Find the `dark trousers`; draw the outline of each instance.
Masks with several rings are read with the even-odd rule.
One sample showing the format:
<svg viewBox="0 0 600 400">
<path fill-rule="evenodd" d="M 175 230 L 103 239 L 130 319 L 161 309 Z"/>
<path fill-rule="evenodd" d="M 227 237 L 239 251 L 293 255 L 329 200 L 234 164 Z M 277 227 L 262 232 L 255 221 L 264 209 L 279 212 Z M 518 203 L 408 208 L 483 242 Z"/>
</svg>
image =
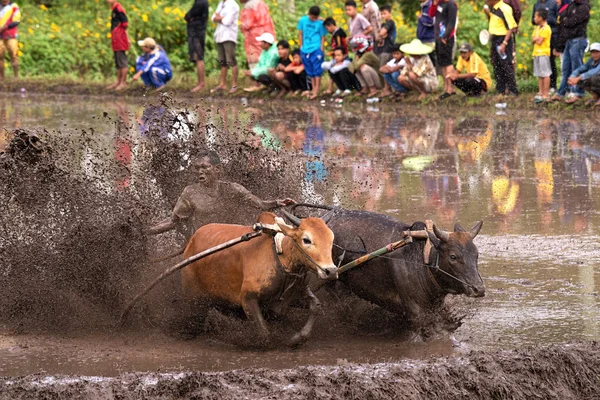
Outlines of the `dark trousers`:
<svg viewBox="0 0 600 400">
<path fill-rule="evenodd" d="M 514 42 L 512 38 L 511 39 L 506 47 L 505 53 L 506 58 L 502 59 L 496 48 L 503 43 L 504 36 L 499 36 L 491 35 L 491 52 L 490 56 L 491 62 L 494 72 L 494 76 L 496 83 L 496 89 L 498 93 L 505 94 L 507 91 L 518 96 L 518 92 L 513 62 L 513 56 Z"/>
<path fill-rule="evenodd" d="M 466 78 L 462 79 L 456 79 L 453 83 L 454 85 L 468 96 L 477 96 L 481 95 L 485 91 L 487 91 L 487 86 L 486 82 L 477 78 Z"/>
<path fill-rule="evenodd" d="M 270 86 L 271 85 L 273 81 L 271 77 L 270 76 L 266 74 L 262 74 L 257 77 L 256 80 L 257 81 L 262 84 L 266 86 Z"/>
<path fill-rule="evenodd" d="M 297 91 L 299 90 L 304 91 L 311 90 L 312 86 L 308 80 L 307 74 L 303 71 L 302 73 L 298 74 L 291 72 L 287 72 L 285 75 L 285 79 L 290 83 L 290 87 L 291 91 Z"/>
<path fill-rule="evenodd" d="M 557 89 L 557 74 L 556 57 L 551 53 L 550 57 L 551 73 L 552 71 L 550 78 L 550 88 Z"/>
<path fill-rule="evenodd" d="M 329 73 L 330 77 L 336 85 L 338 89 L 343 91 L 346 90 L 360 90 L 360 84 L 357 79 L 356 76 L 349 71 L 347 67 L 336 73 L 335 74 Z"/>
</svg>

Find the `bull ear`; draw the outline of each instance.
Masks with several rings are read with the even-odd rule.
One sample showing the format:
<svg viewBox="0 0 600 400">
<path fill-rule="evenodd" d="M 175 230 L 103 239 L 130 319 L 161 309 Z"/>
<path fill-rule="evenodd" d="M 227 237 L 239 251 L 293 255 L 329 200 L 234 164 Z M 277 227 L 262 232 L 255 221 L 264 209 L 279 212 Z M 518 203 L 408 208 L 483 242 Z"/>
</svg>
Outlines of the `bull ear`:
<svg viewBox="0 0 600 400">
<path fill-rule="evenodd" d="M 296 228 L 290 225 L 286 224 L 284 220 L 279 217 L 275 217 L 275 222 L 281 230 L 286 236 L 292 236 L 293 234 L 296 230 Z"/>
<path fill-rule="evenodd" d="M 438 229 L 437 228 L 435 224 L 433 226 L 433 230 L 435 234 L 440 240 L 444 242 L 448 242 L 449 240 L 449 233 Z"/>
<path fill-rule="evenodd" d="M 458 223 L 457 222 L 454 226 L 454 232 L 466 232 L 466 230 Z"/>
<path fill-rule="evenodd" d="M 470 232 L 469 232 L 472 239 L 473 239 L 476 237 L 480 230 L 483 224 L 483 221 L 479 221 L 476 225 L 471 228 Z"/>
<path fill-rule="evenodd" d="M 426 231 L 428 235 L 429 239 L 432 243 L 435 248 L 439 248 L 441 242 L 440 241 L 436 236 L 435 234 L 429 231 Z"/>
</svg>

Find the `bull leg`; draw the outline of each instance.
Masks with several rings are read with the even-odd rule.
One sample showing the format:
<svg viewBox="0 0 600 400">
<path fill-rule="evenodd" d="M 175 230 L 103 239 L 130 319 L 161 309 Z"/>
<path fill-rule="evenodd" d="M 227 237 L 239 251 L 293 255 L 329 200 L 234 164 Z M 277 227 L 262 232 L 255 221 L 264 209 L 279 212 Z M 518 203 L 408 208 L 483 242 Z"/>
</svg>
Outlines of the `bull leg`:
<svg viewBox="0 0 600 400">
<path fill-rule="evenodd" d="M 242 298 L 242 306 L 247 318 L 255 323 L 259 332 L 261 336 L 266 337 L 270 334 L 261 311 L 256 294 L 250 293 L 246 293 Z"/>
<path fill-rule="evenodd" d="M 300 332 L 296 333 L 292 338 L 290 344 L 291 346 L 295 346 L 300 344 L 307 340 L 311 332 L 318 313 L 320 309 L 320 302 L 309 287 L 307 287 L 305 293 L 305 298 L 307 298 L 309 302 L 309 308 L 310 312 L 309 317 L 306 323 Z"/>
</svg>

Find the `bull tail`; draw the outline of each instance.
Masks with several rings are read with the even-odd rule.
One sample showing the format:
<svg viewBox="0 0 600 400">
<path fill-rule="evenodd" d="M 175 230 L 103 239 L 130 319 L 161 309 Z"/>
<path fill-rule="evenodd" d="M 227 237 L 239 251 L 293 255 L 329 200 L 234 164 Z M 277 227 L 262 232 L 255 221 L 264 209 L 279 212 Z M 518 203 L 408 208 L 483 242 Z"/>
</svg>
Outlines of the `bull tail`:
<svg viewBox="0 0 600 400">
<path fill-rule="evenodd" d="M 147 262 L 150 263 L 158 263 L 164 261 L 169 260 L 175 257 L 183 254 L 188 243 L 184 243 L 182 247 L 174 252 L 168 254 L 164 256 L 157 258 L 148 259 Z"/>
</svg>

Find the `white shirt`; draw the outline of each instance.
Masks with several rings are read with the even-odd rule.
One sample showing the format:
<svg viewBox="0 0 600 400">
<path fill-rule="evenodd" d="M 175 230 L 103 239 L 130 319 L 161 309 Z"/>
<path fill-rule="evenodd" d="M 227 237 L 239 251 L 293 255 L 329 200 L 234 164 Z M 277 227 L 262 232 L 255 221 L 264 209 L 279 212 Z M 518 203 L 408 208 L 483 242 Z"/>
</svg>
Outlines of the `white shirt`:
<svg viewBox="0 0 600 400">
<path fill-rule="evenodd" d="M 214 14 L 212 15 L 211 19 L 214 23 L 215 14 L 219 14 L 223 18 L 219 24 L 218 22 L 214 35 L 214 39 L 216 43 L 222 43 L 227 41 L 231 41 L 237 44 L 238 30 L 238 26 L 239 6 L 235 0 L 224 0 L 220 1 Z"/>
<path fill-rule="evenodd" d="M 399 61 L 401 62 L 397 63 L 395 59 L 393 57 L 386 65 L 392 68 L 398 66 L 401 68 L 405 66 L 406 64 L 404 57 Z"/>
</svg>

